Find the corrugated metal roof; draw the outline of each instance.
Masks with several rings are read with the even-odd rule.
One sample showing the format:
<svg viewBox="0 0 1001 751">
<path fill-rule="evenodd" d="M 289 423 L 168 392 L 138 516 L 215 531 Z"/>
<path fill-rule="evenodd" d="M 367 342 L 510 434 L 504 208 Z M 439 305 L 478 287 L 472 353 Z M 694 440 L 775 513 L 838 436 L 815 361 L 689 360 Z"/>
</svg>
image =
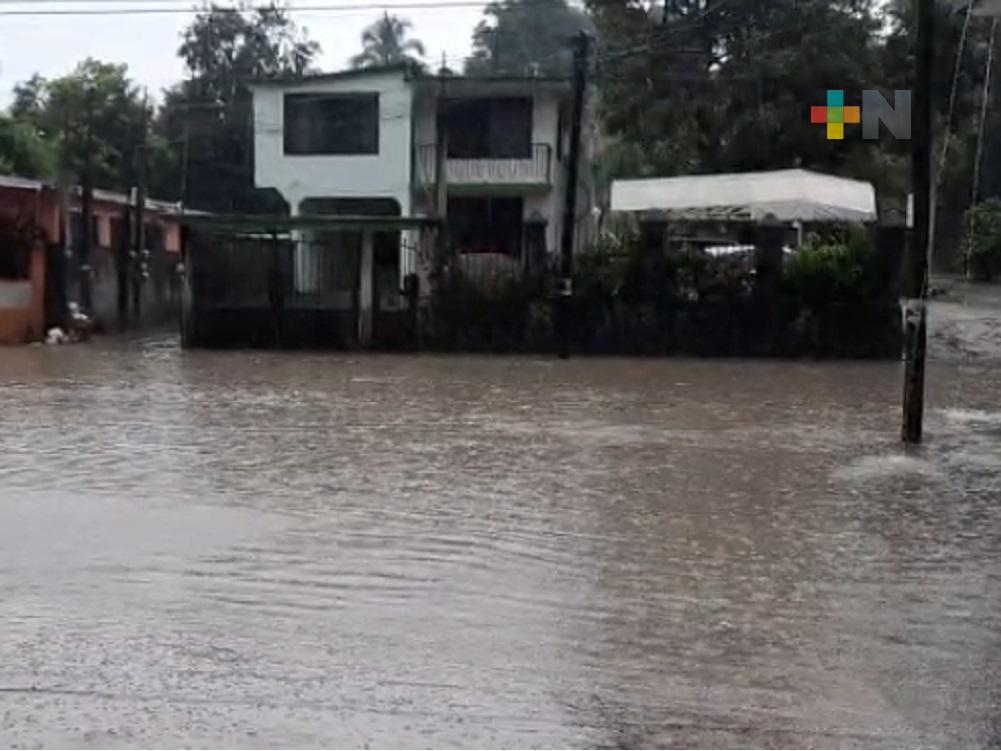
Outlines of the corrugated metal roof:
<svg viewBox="0 0 1001 751">
<path fill-rule="evenodd" d="M 57 186 L 51 183 L 39 180 L 12 175 L 0 175 L 0 188 L 4 188 L 37 191 L 45 189 L 56 190 Z M 164 214 L 176 214 L 182 211 L 181 204 L 148 198 L 145 204 L 148 211 Z M 117 192 L 95 189 L 93 193 L 94 200 L 102 202 L 118 204 L 124 206 L 129 204 L 129 196 Z M 72 194 L 77 197 L 82 196 L 82 187 L 74 186 L 70 189 Z"/>
<path fill-rule="evenodd" d="M 45 187 L 46 184 L 37 180 L 10 175 L 0 175 L 0 187 L 14 189 L 38 191 Z"/>
</svg>

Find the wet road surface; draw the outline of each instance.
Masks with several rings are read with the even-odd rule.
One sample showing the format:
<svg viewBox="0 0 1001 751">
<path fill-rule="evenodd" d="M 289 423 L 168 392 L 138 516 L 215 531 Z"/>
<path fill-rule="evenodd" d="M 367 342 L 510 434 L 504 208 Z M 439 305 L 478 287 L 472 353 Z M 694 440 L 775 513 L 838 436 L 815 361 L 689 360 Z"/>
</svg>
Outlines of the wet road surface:
<svg viewBox="0 0 1001 751">
<path fill-rule="evenodd" d="M 897 363 L 804 363 L 365 356 L 310 354 L 180 352 L 174 337 L 0 351 L 0 744 L 26 746 L 495 746 L 822 745 L 856 747 L 1001 744 L 1001 356 L 988 345 L 996 329 L 970 335 L 963 318 L 990 318 L 989 308 L 952 307 L 934 319 L 927 447 L 907 456 L 898 445 L 901 368 Z"/>
</svg>

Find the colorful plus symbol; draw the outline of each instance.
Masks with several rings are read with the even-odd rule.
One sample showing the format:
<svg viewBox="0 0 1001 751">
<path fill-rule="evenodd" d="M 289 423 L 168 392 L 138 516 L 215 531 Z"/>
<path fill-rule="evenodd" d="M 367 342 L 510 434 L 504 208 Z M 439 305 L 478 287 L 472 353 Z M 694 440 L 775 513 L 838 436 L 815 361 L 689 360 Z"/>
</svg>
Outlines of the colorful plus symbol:
<svg viewBox="0 0 1001 751">
<path fill-rule="evenodd" d="M 861 120 L 861 108 L 857 106 L 844 106 L 844 90 L 827 90 L 827 106 L 811 106 L 811 123 L 816 124 L 827 125 L 827 140 L 844 140 L 844 124 L 858 124 Z"/>
</svg>

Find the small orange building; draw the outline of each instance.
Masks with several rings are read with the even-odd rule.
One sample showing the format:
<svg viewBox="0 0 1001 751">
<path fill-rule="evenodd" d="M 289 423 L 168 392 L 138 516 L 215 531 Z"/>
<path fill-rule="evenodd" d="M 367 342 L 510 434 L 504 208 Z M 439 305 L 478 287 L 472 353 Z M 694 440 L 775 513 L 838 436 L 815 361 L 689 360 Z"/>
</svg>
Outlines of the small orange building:
<svg viewBox="0 0 1001 751">
<path fill-rule="evenodd" d="M 122 235 L 127 231 L 131 202 L 126 195 L 95 190 L 92 203 L 91 258 L 83 265 L 77 255 L 82 231 L 81 192 L 78 187 L 66 191 L 40 181 L 0 175 L 0 344 L 14 344 L 43 340 L 47 326 L 61 325 L 65 321 L 66 303 L 76 300 L 81 275 L 89 275 L 93 299 L 90 313 L 99 328 L 110 329 L 115 325 L 123 282 L 115 256 L 129 240 Z M 145 219 L 146 255 L 159 257 L 162 270 L 153 281 L 171 283 L 170 275 L 180 259 L 181 236 L 178 205 L 151 200 L 146 202 Z M 157 299 L 170 295 L 157 290 Z"/>
</svg>

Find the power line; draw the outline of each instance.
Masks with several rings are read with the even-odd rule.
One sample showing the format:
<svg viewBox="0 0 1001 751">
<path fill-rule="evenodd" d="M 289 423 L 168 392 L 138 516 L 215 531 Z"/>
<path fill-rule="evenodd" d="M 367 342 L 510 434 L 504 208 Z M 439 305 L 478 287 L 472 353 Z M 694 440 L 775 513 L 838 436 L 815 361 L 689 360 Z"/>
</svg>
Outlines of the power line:
<svg viewBox="0 0 1001 751">
<path fill-rule="evenodd" d="M 258 5 L 245 8 L 235 7 L 216 7 L 210 11 L 203 8 L 181 7 L 142 7 L 133 5 L 138 0 L 98 0 L 99 2 L 132 3 L 133 7 L 91 8 L 57 8 L 0 10 L 0 16 L 25 16 L 32 17 L 55 16 L 113 16 L 166 15 L 200 15 L 212 12 L 238 14 L 273 10 L 273 5 Z M 365 3 L 361 4 L 277 5 L 278 10 L 296 13 L 349 13 L 403 10 L 444 10 L 470 8 L 484 8 L 488 3 L 484 0 L 455 0 L 451 3 L 438 0 L 406 0 L 402 2 Z M 564 7 L 560 0 L 523 0 L 515 9 L 525 10 L 543 7 L 555 8 Z M 36 2 L 75 3 L 93 2 L 93 0 L 36 0 Z M 24 2 L 22 0 L 0 0 L 0 6 Z M 153 0 L 157 2 L 172 0 Z"/>
</svg>

